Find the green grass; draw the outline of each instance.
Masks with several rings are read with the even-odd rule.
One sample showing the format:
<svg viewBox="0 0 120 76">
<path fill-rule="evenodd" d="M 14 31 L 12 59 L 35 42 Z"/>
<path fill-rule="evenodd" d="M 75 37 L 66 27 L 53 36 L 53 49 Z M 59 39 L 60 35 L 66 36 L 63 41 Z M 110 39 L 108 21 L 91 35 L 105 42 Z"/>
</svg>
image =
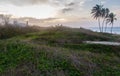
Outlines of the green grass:
<svg viewBox="0 0 120 76">
<path fill-rule="evenodd" d="M 117 34 L 117 37 L 109 34 L 104 34 L 92 32 L 88 30 L 80 29 L 74 29 L 63 27 L 58 27 L 54 28 L 50 28 L 39 32 L 26 34 L 22 34 L 21 36 L 18 36 L 2 40 L 0 40 L 0 76 L 119 76 L 120 74 L 120 47 L 118 46 L 99 45 L 95 44 L 86 44 L 81 41 L 86 40 L 97 40 L 102 41 L 106 40 L 113 41 L 119 41 L 119 37 Z"/>
<path fill-rule="evenodd" d="M 53 53 L 52 48 L 50 51 L 49 48 L 47 46 L 43 47 L 41 46 L 40 48 L 33 45 L 34 46 L 28 45 L 30 44 L 25 44 L 18 42 L 10 42 L 8 43 L 0 46 L 0 50 L 2 50 L 2 52 L 0 54 L 0 72 L 3 73 L 7 71 L 10 71 L 12 69 L 18 69 L 13 71 L 14 72 L 16 72 L 18 70 L 23 70 L 19 72 L 22 73 L 24 73 L 25 70 L 26 74 L 22 74 L 25 76 L 26 75 L 28 76 L 33 74 L 31 73 L 30 73 L 24 68 L 28 67 L 26 68 L 32 68 L 28 70 L 31 70 L 29 71 L 35 70 L 33 71 L 39 70 L 38 74 L 39 72 L 41 75 L 45 75 L 46 76 L 47 72 L 49 73 L 49 72 L 51 73 L 47 75 L 50 76 L 54 76 L 52 75 L 56 76 L 53 74 L 54 75 L 50 74 L 55 71 L 63 71 L 70 76 L 79 76 L 81 74 L 80 71 L 73 66 L 68 59 L 65 59 L 64 54 L 62 57 L 62 54 L 58 55 L 54 55 L 54 51 Z M 22 69 L 19 67 L 23 67 Z"/>
</svg>

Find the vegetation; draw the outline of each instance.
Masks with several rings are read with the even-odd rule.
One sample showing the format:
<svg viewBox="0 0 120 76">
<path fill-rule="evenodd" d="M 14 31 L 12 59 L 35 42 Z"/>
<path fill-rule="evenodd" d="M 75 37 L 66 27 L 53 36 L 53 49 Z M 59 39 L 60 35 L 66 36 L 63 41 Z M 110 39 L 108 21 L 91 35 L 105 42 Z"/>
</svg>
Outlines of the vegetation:
<svg viewBox="0 0 120 76">
<path fill-rule="evenodd" d="M 27 26 L 21 27 L 23 26 L 18 26 L 10 24 L 8 24 L 4 26 L 0 25 L 0 39 L 5 39 L 10 38 L 16 36 L 23 35 L 23 34 L 35 32 L 40 31 L 40 27 L 36 26 Z"/>
<path fill-rule="evenodd" d="M 110 13 L 107 19 L 107 22 L 111 24 L 112 25 L 111 28 L 111 32 L 112 34 L 113 25 L 115 20 L 116 20 L 118 19 L 114 17 L 117 16 L 113 13 Z"/>
<path fill-rule="evenodd" d="M 94 18 L 98 20 L 98 21 L 100 32 L 104 32 L 104 24 L 106 20 L 105 32 L 106 32 L 107 26 L 108 23 L 112 24 L 111 28 L 111 32 L 112 34 L 113 25 L 115 20 L 116 20 L 118 19 L 114 17 L 117 16 L 113 13 L 110 13 L 110 10 L 107 8 L 103 8 L 103 5 L 98 5 L 98 4 L 92 8 L 92 12 L 91 13 Z M 101 24 L 100 20 L 101 22 L 101 18 L 103 21 L 101 26 Z"/>
<path fill-rule="evenodd" d="M 94 6 L 91 13 L 92 13 L 94 18 L 97 19 L 98 19 L 98 22 L 100 31 L 101 33 L 101 26 L 100 22 L 101 12 L 103 6 L 101 5 L 97 5 L 95 6 Z"/>
<path fill-rule="evenodd" d="M 120 74 L 120 47 L 118 46 L 99 45 L 95 44 L 87 44 L 82 41 L 87 40 L 97 40 L 102 41 L 106 40 L 113 41 L 120 41 L 120 36 L 118 35 L 114 36 L 110 34 L 104 33 L 98 33 L 83 29 L 76 29 L 60 26 L 56 26 L 58 27 L 53 27 L 42 29 L 42 31 L 32 32 L 33 33 L 26 32 L 26 34 L 16 33 L 18 34 L 11 37 L 7 37 L 7 39 L 1 40 L 0 41 L 0 75 L 3 76 L 119 76 Z M 24 30 L 23 31 L 20 30 L 22 33 Z M 8 32 L 8 34 L 12 34 L 10 33 Z"/>
</svg>

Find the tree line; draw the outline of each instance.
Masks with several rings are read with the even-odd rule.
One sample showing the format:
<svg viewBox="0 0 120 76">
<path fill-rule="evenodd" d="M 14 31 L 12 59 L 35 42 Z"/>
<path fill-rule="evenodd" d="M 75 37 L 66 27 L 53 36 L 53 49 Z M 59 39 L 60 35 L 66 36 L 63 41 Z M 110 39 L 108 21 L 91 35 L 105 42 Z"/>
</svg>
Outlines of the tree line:
<svg viewBox="0 0 120 76">
<path fill-rule="evenodd" d="M 19 21 L 15 19 L 12 21 L 11 18 L 12 20 L 12 15 L 7 14 L 9 15 L 5 14 L 7 15 L 4 14 L 0 14 L 0 25 L 6 25 L 4 26 L 10 25 L 11 20 L 12 22 L 12 24 L 15 25 L 19 25 Z M 29 20 L 25 20 L 26 23 L 25 24 L 27 27 L 29 25 L 29 21 L 28 23 Z"/>
<path fill-rule="evenodd" d="M 91 13 L 93 17 L 94 18 L 99 21 L 98 22 L 100 32 L 106 32 L 107 26 L 108 24 L 111 25 L 111 33 L 112 33 L 114 21 L 117 20 L 116 15 L 114 13 L 110 12 L 109 8 L 104 8 L 103 5 L 99 5 L 97 4 L 92 8 Z M 102 19 L 102 23 L 101 21 Z"/>
</svg>

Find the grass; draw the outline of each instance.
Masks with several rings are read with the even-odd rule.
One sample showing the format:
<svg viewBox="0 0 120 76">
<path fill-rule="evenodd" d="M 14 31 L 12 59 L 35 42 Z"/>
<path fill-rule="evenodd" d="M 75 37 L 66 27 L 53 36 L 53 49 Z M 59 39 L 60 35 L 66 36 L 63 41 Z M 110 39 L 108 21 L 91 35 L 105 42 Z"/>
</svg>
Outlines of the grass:
<svg viewBox="0 0 120 76">
<path fill-rule="evenodd" d="M 3 39 L 5 40 L 0 40 L 0 75 L 3 76 L 119 76 L 120 74 L 120 47 L 118 46 L 99 45 L 95 44 L 86 44 L 81 41 L 86 40 L 97 40 L 102 41 L 106 40 L 113 41 L 119 41 L 119 37 L 117 34 L 117 40 L 115 36 L 109 34 L 109 36 L 105 34 L 98 33 L 87 30 L 81 29 L 75 29 L 64 27 L 56 27 L 54 28 L 48 28 L 41 31 L 35 32 L 34 33 L 22 34 L 19 37 L 18 35 L 11 38 Z"/>
<path fill-rule="evenodd" d="M 8 44 L 4 45 L 2 45 L 0 50 L 4 50 L 0 53 L 0 71 L 1 73 L 5 73 L 6 70 L 11 71 L 11 69 L 12 67 L 12 69 L 16 69 L 16 68 L 18 69 L 11 72 L 17 72 L 17 70 L 21 70 L 18 72 L 22 73 L 26 72 L 27 73 L 23 74 L 24 76 L 28 75 L 26 76 L 32 75 L 31 71 L 30 74 L 25 68 L 32 68 L 28 70 L 32 71 L 33 69 L 33 73 L 36 72 L 41 74 L 39 75 L 44 75 L 46 76 L 48 71 L 48 74 L 50 71 L 50 75 L 49 73 L 48 76 L 54 76 L 51 73 L 52 72 L 56 71 L 57 72 L 62 71 L 66 72 L 67 75 L 67 72 L 69 76 L 79 76 L 80 74 L 79 70 L 77 70 L 70 62 L 69 64 L 69 60 L 65 59 L 64 56 L 60 55 L 55 55 L 53 51 L 48 49 L 47 46 L 42 47 L 42 45 L 40 48 L 35 46 L 28 45 L 18 42 L 9 42 Z M 38 70 L 39 70 L 39 72 L 35 71 Z M 24 68 L 20 68 L 21 67 L 22 67 Z M 13 74 L 14 76 L 14 73 Z"/>
</svg>

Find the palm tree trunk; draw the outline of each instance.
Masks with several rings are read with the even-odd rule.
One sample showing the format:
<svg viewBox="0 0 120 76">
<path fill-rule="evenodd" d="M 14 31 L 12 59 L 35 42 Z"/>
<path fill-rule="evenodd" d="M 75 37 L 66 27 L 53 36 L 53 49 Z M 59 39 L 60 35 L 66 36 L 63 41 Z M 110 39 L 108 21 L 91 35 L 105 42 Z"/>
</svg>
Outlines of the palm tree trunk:
<svg viewBox="0 0 120 76">
<path fill-rule="evenodd" d="M 100 33 L 101 31 L 101 29 L 100 18 L 98 18 L 98 22 Z"/>
<path fill-rule="evenodd" d="M 111 34 L 112 34 L 113 28 L 113 24 L 112 22 L 111 30 Z"/>
<path fill-rule="evenodd" d="M 105 17 L 102 24 L 102 33 L 104 29 L 104 27 Z"/>
<path fill-rule="evenodd" d="M 106 22 L 105 31 L 106 33 L 107 28 L 107 24 Z"/>
</svg>

